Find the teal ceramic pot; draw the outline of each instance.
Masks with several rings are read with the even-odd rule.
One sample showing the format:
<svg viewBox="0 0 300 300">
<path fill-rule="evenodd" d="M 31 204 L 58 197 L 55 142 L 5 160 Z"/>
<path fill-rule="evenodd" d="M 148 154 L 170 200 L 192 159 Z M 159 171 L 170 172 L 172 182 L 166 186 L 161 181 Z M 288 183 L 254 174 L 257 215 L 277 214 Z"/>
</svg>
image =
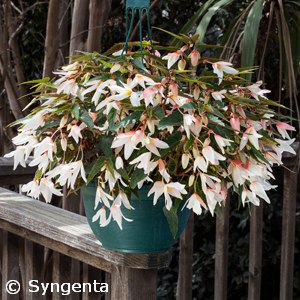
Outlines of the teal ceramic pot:
<svg viewBox="0 0 300 300">
<path fill-rule="evenodd" d="M 89 224 L 96 237 L 102 244 L 104 248 L 129 253 L 149 253 L 162 252 L 167 250 L 175 243 L 187 224 L 190 213 L 190 209 L 178 209 L 179 225 L 178 233 L 175 240 L 170 232 L 169 225 L 163 212 L 164 202 L 162 196 L 154 207 L 153 202 L 153 197 L 147 197 L 150 186 L 143 187 L 139 192 L 140 200 L 133 194 L 130 203 L 136 209 L 132 210 L 122 209 L 124 216 L 134 221 L 132 222 L 122 221 L 123 229 L 121 231 L 116 222 L 112 220 L 106 227 L 100 227 L 99 222 L 92 222 L 92 219 L 96 212 L 94 209 L 94 204 L 96 189 L 95 185 L 90 185 L 82 187 L 82 194 L 85 211 Z"/>
</svg>

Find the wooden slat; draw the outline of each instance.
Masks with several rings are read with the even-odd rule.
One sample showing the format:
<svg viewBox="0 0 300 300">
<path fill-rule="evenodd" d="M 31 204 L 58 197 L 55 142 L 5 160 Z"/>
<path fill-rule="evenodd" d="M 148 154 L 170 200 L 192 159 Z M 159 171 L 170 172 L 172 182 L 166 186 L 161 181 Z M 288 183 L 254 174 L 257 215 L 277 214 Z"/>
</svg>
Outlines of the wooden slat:
<svg viewBox="0 0 300 300">
<path fill-rule="evenodd" d="M 22 294 L 22 290 L 21 288 L 20 293 L 12 294 L 7 293 L 5 287 L 7 282 L 11 280 L 16 280 L 20 283 L 19 262 L 19 237 L 13 234 L 7 232 L 3 232 L 3 242 L 2 265 L 2 281 L 3 287 L 1 300 L 16 300 L 20 299 L 20 294 Z M 17 286 L 12 286 L 12 288 L 17 288 Z"/>
<path fill-rule="evenodd" d="M 295 229 L 296 207 L 298 184 L 297 179 L 299 175 L 295 172 L 291 172 L 285 169 L 284 172 L 284 185 L 283 206 L 282 225 L 281 260 L 280 283 L 280 300 L 292 300 L 293 298 L 294 258 L 295 236 Z M 296 162 L 294 159 L 294 163 Z"/>
<path fill-rule="evenodd" d="M 83 280 L 82 280 L 84 283 L 88 283 L 93 284 L 94 280 L 98 283 L 102 283 L 106 282 L 105 279 L 105 274 L 104 272 L 100 270 L 85 264 L 83 264 Z M 93 290 L 92 292 L 87 291 L 82 293 L 82 297 L 81 300 L 100 300 L 104 298 L 102 293 L 97 292 Z"/>
<path fill-rule="evenodd" d="M 24 254 L 26 266 L 25 271 L 25 278 L 26 296 L 25 300 L 37 300 L 41 299 L 41 294 L 37 293 L 33 293 L 29 292 L 29 285 L 28 285 L 30 280 L 37 280 L 40 282 L 45 282 L 42 272 L 43 268 L 42 267 L 44 263 L 44 247 L 27 240 L 25 240 L 25 249 Z"/>
<path fill-rule="evenodd" d="M 111 299 L 124 300 L 135 300 L 139 299 L 148 300 L 156 300 L 157 298 L 156 294 L 157 284 L 157 270 L 153 269 L 149 270 L 137 269 L 133 269 L 119 266 L 115 265 L 112 265 L 111 280 Z"/>
<path fill-rule="evenodd" d="M 251 205 L 250 231 L 249 254 L 249 272 L 248 293 L 248 300 L 255 300 L 260 299 L 261 289 L 262 260 L 262 239 L 263 217 L 263 203 L 261 203 L 260 206 Z"/>
<path fill-rule="evenodd" d="M 124 254 L 119 252 L 106 250 L 101 246 L 92 233 L 88 225 L 85 217 L 72 213 L 42 202 L 33 200 L 29 198 L 4 189 L 0 188 L 0 228 L 14 233 L 39 244 L 61 253 L 79 260 L 100 269 L 111 272 L 111 264 L 134 268 L 149 269 L 161 268 L 167 266 L 170 260 L 170 252 L 155 254 Z"/>
<path fill-rule="evenodd" d="M 227 300 L 227 290 L 228 256 L 229 230 L 229 226 L 230 198 L 230 194 L 227 199 L 225 207 L 223 209 L 223 214 L 216 217 L 216 241 L 215 270 L 214 293 L 214 300 Z"/>
<path fill-rule="evenodd" d="M 191 213 L 188 224 L 181 236 L 180 239 L 179 265 L 179 270 L 177 290 L 177 300 L 188 300 L 192 299 L 192 277 L 193 271 L 192 267 L 193 261 L 193 244 L 194 222 L 194 215 L 195 214 Z"/>
</svg>

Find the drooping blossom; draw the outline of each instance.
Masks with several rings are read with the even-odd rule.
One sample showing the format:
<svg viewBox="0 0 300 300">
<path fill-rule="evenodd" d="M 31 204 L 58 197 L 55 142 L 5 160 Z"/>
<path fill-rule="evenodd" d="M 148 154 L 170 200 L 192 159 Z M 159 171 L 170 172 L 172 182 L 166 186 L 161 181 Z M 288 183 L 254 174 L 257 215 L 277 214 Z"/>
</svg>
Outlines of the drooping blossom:
<svg viewBox="0 0 300 300">
<path fill-rule="evenodd" d="M 202 212 L 202 207 L 206 209 L 207 209 L 207 207 L 205 203 L 202 199 L 197 193 L 193 193 L 186 201 L 186 202 L 183 208 L 186 206 L 188 209 L 192 209 L 195 214 L 200 215 Z"/>
<path fill-rule="evenodd" d="M 218 76 L 219 80 L 219 84 L 221 84 L 222 81 L 224 76 L 224 73 L 231 74 L 237 74 L 238 72 L 238 70 L 237 70 L 232 67 L 232 63 L 221 61 L 217 62 L 212 64 L 213 70 L 213 72 Z"/>
<path fill-rule="evenodd" d="M 154 197 L 153 202 L 154 206 L 157 202 L 158 198 L 162 195 L 164 195 L 165 203 L 167 211 L 168 210 L 170 210 L 172 206 L 172 201 L 171 196 L 172 196 L 176 198 L 182 199 L 182 194 L 187 194 L 187 192 L 184 185 L 177 182 L 164 183 L 163 181 L 156 181 L 150 190 L 148 194 L 148 197 L 152 194 L 154 193 Z"/>
<path fill-rule="evenodd" d="M 278 131 L 281 135 L 283 139 L 290 139 L 290 137 L 288 133 L 287 134 L 287 130 L 294 131 L 296 130 L 295 127 L 292 126 L 283 122 L 277 122 L 276 125 L 276 127 Z"/>
</svg>

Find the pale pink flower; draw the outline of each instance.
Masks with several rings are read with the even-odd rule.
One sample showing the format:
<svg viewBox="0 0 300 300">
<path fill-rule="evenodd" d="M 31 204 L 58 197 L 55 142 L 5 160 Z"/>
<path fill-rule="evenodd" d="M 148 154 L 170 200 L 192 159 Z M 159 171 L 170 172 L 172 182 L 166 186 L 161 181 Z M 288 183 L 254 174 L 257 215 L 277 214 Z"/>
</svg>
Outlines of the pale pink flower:
<svg viewBox="0 0 300 300">
<path fill-rule="evenodd" d="M 295 127 L 292 126 L 283 122 L 277 122 L 276 125 L 278 131 L 281 135 L 283 139 L 290 139 L 290 137 L 286 130 L 294 131 L 296 130 Z"/>
<path fill-rule="evenodd" d="M 177 61 L 178 61 L 181 56 L 181 53 L 177 51 L 178 52 L 168 53 L 166 56 L 162 57 L 163 60 L 167 60 L 168 62 L 167 66 L 169 70 Z"/>
<path fill-rule="evenodd" d="M 249 199 L 247 200 L 253 204 L 253 205 L 258 206 L 259 206 L 260 202 L 258 198 L 256 196 L 254 192 L 247 189 L 243 189 L 242 194 L 242 203 L 244 207 L 245 204 L 247 199 Z"/>
<path fill-rule="evenodd" d="M 186 202 L 183 208 L 186 206 L 187 208 L 192 209 L 194 210 L 192 211 L 198 215 L 200 215 L 202 212 L 202 207 L 206 209 L 208 208 L 202 199 L 197 193 L 193 193 L 189 199 Z"/>
<path fill-rule="evenodd" d="M 230 124 L 232 128 L 238 132 L 240 132 L 240 120 L 238 116 L 232 113 L 230 119 Z"/>
<path fill-rule="evenodd" d="M 95 221 L 99 220 L 99 223 L 100 227 L 103 227 L 103 224 L 107 223 L 106 211 L 105 206 L 102 206 L 96 213 L 93 217 L 92 220 L 92 222 L 97 222 Z"/>
<path fill-rule="evenodd" d="M 182 156 L 182 157 L 181 161 L 183 169 L 186 169 L 187 168 L 189 163 L 190 155 L 189 153 L 184 153 Z"/>
<path fill-rule="evenodd" d="M 263 90 L 259 88 L 262 84 L 262 81 L 258 81 L 258 82 L 249 86 L 247 86 L 248 90 L 251 92 L 251 96 L 255 98 L 258 102 L 259 100 L 259 96 L 265 98 L 267 98 L 263 95 L 266 93 L 270 93 L 270 90 L 263 89 Z"/>
<path fill-rule="evenodd" d="M 200 58 L 200 55 L 199 51 L 198 51 L 194 49 L 189 55 L 190 60 L 191 58 L 191 62 L 192 66 L 195 66 L 193 67 L 197 66 Z"/>
<path fill-rule="evenodd" d="M 159 172 L 165 181 L 168 182 L 170 181 L 171 177 L 167 171 L 166 168 L 165 162 L 161 159 L 158 160 Z"/>
<path fill-rule="evenodd" d="M 220 91 L 216 91 L 211 93 L 211 95 L 215 100 L 222 101 L 223 98 L 225 98 L 224 94 L 226 94 L 227 90 L 222 90 Z"/>
<path fill-rule="evenodd" d="M 243 134 L 241 141 L 239 150 L 242 151 L 243 149 L 246 145 L 248 141 L 258 150 L 260 149 L 259 146 L 258 142 L 262 135 L 258 134 L 254 128 L 255 127 L 251 126 L 246 129 L 246 130 Z"/>
</svg>

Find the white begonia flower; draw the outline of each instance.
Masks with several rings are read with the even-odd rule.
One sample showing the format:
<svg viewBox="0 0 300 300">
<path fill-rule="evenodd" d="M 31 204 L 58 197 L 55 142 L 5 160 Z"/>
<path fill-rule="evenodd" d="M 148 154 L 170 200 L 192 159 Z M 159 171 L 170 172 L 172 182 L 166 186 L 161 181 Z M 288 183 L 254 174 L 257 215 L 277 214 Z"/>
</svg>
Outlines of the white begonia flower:
<svg viewBox="0 0 300 300">
<path fill-rule="evenodd" d="M 84 123 L 81 123 L 80 126 L 76 125 L 72 125 L 70 132 L 68 136 L 69 137 L 73 137 L 73 138 L 78 145 L 79 139 L 80 138 L 82 139 L 81 129 L 82 130 L 88 126 Z"/>
<path fill-rule="evenodd" d="M 95 199 L 95 204 L 94 209 L 96 209 L 99 204 L 102 203 L 107 207 L 109 208 L 110 206 L 109 200 L 114 200 L 114 198 L 103 190 L 99 184 L 97 187 Z"/>
<path fill-rule="evenodd" d="M 32 160 L 29 164 L 30 167 L 37 166 L 38 164 L 38 169 L 42 171 L 42 173 L 46 173 L 45 172 L 49 164 L 49 157 L 47 152 L 46 152 L 39 156 L 38 156 Z"/>
<path fill-rule="evenodd" d="M 136 74 L 133 80 L 133 85 L 134 87 L 137 83 L 138 84 L 145 89 L 146 88 L 145 83 L 149 84 L 147 83 L 153 84 L 155 83 L 154 80 L 148 77 L 141 74 Z"/>
<path fill-rule="evenodd" d="M 45 109 L 42 110 L 27 118 L 21 121 L 24 124 L 24 128 L 23 126 L 22 131 L 25 131 L 30 130 L 34 131 L 40 127 L 44 126 L 45 122 L 45 118 L 44 116 L 48 111 Z"/>
<path fill-rule="evenodd" d="M 228 91 L 226 90 L 222 90 L 220 91 L 216 91 L 211 93 L 211 95 L 215 100 L 222 101 L 223 98 L 225 98 L 224 94 Z"/>
<path fill-rule="evenodd" d="M 53 161 L 53 153 L 56 153 L 56 145 L 50 137 L 46 137 L 39 143 L 35 145 L 34 146 L 34 157 L 35 159 L 40 157 L 42 154 L 47 153 L 48 157 L 50 161 Z"/>
<path fill-rule="evenodd" d="M 19 164 L 24 167 L 26 167 L 25 157 L 26 153 L 26 146 L 17 146 L 15 150 L 11 152 L 4 155 L 4 157 L 13 157 L 14 159 L 14 165 L 13 170 L 15 170 Z"/>
<path fill-rule="evenodd" d="M 187 192 L 184 185 L 177 182 L 164 183 L 163 181 L 156 181 L 148 193 L 148 198 L 151 194 L 155 193 L 154 194 L 153 204 L 156 205 L 158 198 L 162 195 L 164 195 L 166 208 L 168 210 L 170 210 L 172 206 L 172 200 L 170 196 L 176 197 L 177 198 L 182 199 L 182 195 L 180 194 L 187 194 Z"/>
<path fill-rule="evenodd" d="M 37 180 L 34 180 L 22 186 L 21 190 L 22 192 L 26 192 L 28 196 L 32 197 L 33 198 L 38 199 L 40 195 L 40 189 L 39 184 Z"/>
<path fill-rule="evenodd" d="M 222 81 L 224 76 L 224 72 L 228 74 L 234 74 L 238 73 L 238 70 L 237 70 L 232 67 L 232 63 L 221 61 L 217 62 L 212 64 L 213 68 L 213 72 L 219 77 L 219 83 L 220 85 Z"/>
<path fill-rule="evenodd" d="M 188 209 L 192 209 L 195 214 L 200 215 L 202 212 L 202 207 L 206 209 L 208 208 L 202 199 L 197 193 L 193 193 L 187 200 L 185 204 L 182 209 L 183 210 L 186 206 Z"/>
<path fill-rule="evenodd" d="M 52 194 L 59 196 L 63 196 L 63 195 L 60 190 L 55 188 L 53 182 L 47 178 L 42 178 L 40 181 L 40 191 L 44 198 L 47 203 L 49 203 L 51 202 Z"/>
<path fill-rule="evenodd" d="M 202 153 L 205 158 L 208 164 L 209 162 L 214 165 L 219 165 L 219 161 L 224 161 L 226 158 L 217 152 L 210 146 L 207 146 L 202 149 Z"/>
</svg>

